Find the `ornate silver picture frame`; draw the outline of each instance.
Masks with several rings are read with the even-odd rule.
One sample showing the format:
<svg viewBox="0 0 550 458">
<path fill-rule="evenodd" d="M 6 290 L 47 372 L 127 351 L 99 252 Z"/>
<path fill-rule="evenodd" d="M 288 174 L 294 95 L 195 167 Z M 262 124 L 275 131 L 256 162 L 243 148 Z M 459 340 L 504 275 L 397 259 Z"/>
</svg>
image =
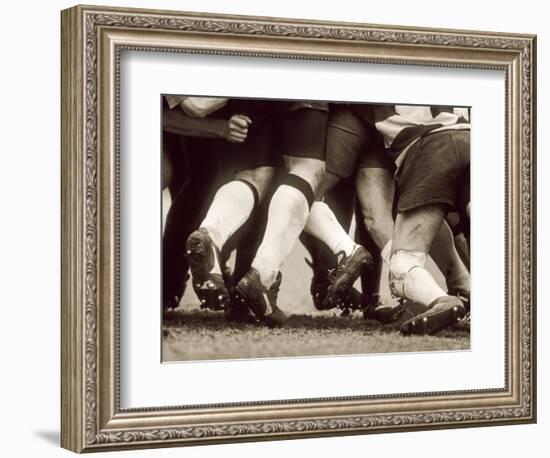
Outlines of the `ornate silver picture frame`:
<svg viewBox="0 0 550 458">
<path fill-rule="evenodd" d="M 528 35 L 282 19 L 85 6 L 78 6 L 62 11 L 62 292 L 61 317 L 62 394 L 61 447 L 80 452 L 261 440 L 268 440 L 536 422 L 536 36 Z M 506 210 L 505 235 L 505 334 L 504 388 L 381 395 L 332 397 L 260 402 L 124 409 L 120 402 L 120 271 L 119 233 L 120 57 L 124 51 L 163 52 L 384 64 L 427 66 L 499 71 L 505 72 L 505 189 L 502 196 Z"/>
</svg>

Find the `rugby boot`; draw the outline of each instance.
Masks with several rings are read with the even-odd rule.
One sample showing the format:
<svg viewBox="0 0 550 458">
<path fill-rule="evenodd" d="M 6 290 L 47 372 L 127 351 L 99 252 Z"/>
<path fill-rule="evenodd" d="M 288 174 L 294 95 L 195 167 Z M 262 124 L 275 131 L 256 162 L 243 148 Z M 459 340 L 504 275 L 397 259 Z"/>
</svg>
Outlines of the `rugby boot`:
<svg viewBox="0 0 550 458">
<path fill-rule="evenodd" d="M 342 312 L 342 315 L 346 316 L 353 312 L 357 310 L 361 310 L 363 306 L 363 294 L 358 290 L 354 287 L 351 287 L 343 300 L 338 305 Z"/>
<path fill-rule="evenodd" d="M 466 315 L 459 320 L 459 327 L 466 331 L 470 331 L 470 322 L 471 318 L 470 311 L 470 292 L 469 285 L 457 285 L 449 287 L 448 294 L 450 295 L 459 297 L 463 303 L 467 312 Z"/>
<path fill-rule="evenodd" d="M 342 252 L 337 255 L 338 263 L 335 275 L 327 291 L 323 306 L 328 309 L 333 307 L 346 308 L 346 304 L 352 303 L 353 284 L 362 272 L 363 269 L 373 265 L 373 260 L 371 255 L 364 247 L 357 245 L 351 255 L 347 256 Z"/>
<path fill-rule="evenodd" d="M 395 321 L 402 312 L 404 307 L 403 300 L 397 300 L 396 298 L 392 298 L 392 300 L 389 304 L 382 300 L 380 294 L 373 294 L 370 303 L 364 308 L 363 315 L 364 319 L 370 319 L 378 321 L 383 324 L 387 324 Z"/>
<path fill-rule="evenodd" d="M 449 287 L 448 294 L 452 296 L 456 296 L 460 298 L 462 301 L 467 311 L 470 311 L 470 291 L 468 287 L 457 285 L 459 286 L 455 286 Z"/>
<path fill-rule="evenodd" d="M 432 335 L 449 326 L 456 323 L 466 315 L 466 309 L 461 299 L 455 296 L 442 296 L 433 301 L 428 307 L 428 311 L 414 316 L 403 323 L 400 328 L 400 332 L 404 335 L 423 335 L 427 334 Z"/>
<path fill-rule="evenodd" d="M 165 303 L 163 305 L 163 310 L 165 311 L 169 311 L 174 310 L 179 306 L 180 298 L 176 295 L 172 295 L 174 296 L 169 297 Z"/>
<path fill-rule="evenodd" d="M 192 275 L 192 284 L 195 292 L 201 303 L 200 307 L 215 310 L 223 310 L 230 302 L 229 294 L 222 274 L 213 272 L 215 265 L 219 265 L 220 254 L 218 249 L 213 242 L 206 229 L 200 228 L 190 235 L 186 243 L 186 251 Z"/>
<path fill-rule="evenodd" d="M 330 279 L 330 270 L 326 269 L 319 269 L 313 271 L 313 276 L 311 281 L 310 290 L 314 306 L 318 310 L 326 310 L 324 303 L 331 280 Z M 330 306 L 331 309 L 334 306 Z"/>
<path fill-rule="evenodd" d="M 250 309 L 246 300 L 237 293 L 236 288 L 232 288 L 230 291 L 230 301 L 228 305 L 225 309 L 225 317 L 228 322 L 241 323 L 253 324 L 259 321 Z"/>
<path fill-rule="evenodd" d="M 261 321 L 269 326 L 273 327 L 282 325 L 287 319 L 286 314 L 277 305 L 277 298 L 282 278 L 280 271 L 275 281 L 271 287 L 267 289 L 261 282 L 259 272 L 252 267 L 243 278 L 239 282 L 236 287 L 237 296 L 241 303 L 246 303 L 255 316 Z"/>
</svg>

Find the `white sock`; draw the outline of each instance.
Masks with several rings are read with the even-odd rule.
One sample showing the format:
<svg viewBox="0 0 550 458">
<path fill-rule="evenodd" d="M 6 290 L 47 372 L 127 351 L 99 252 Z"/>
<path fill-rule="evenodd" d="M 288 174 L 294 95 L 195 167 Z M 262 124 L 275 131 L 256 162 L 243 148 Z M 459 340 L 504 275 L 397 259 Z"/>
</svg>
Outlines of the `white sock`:
<svg viewBox="0 0 550 458">
<path fill-rule="evenodd" d="M 252 190 L 244 183 L 240 181 L 231 181 L 219 188 L 205 218 L 199 227 L 206 228 L 215 245 L 221 250 L 226 241 L 249 219 L 254 207 L 254 195 Z"/>
<path fill-rule="evenodd" d="M 429 272 L 424 268 L 417 267 L 410 271 L 405 280 L 405 293 L 407 298 L 424 305 L 429 305 L 438 298 L 443 296 L 447 296 L 446 292 L 440 288 Z"/>
<path fill-rule="evenodd" d="M 325 202 L 316 201 L 312 206 L 307 222 L 304 229 L 307 233 L 314 236 L 325 243 L 335 255 L 343 251 L 348 257 L 352 254 L 357 245 L 339 223 L 329 206 Z"/>
<path fill-rule="evenodd" d="M 271 287 L 284 261 L 291 251 L 306 222 L 309 212 L 308 202 L 304 195 L 294 187 L 286 185 L 280 185 L 275 192 L 269 205 L 267 226 L 265 234 L 252 265 L 259 273 L 261 281 L 265 287 Z"/>
<path fill-rule="evenodd" d="M 399 250 L 391 256 L 390 267 L 391 270 L 390 281 L 393 293 L 424 305 L 428 306 L 436 299 L 443 296 L 447 296 L 446 292 L 442 290 L 432 276 L 424 267 L 426 259 L 426 254 Z"/>
<path fill-rule="evenodd" d="M 392 244 L 392 240 L 391 240 L 387 242 L 387 243 L 381 251 L 380 255 L 383 262 L 389 267 L 390 261 Z"/>
</svg>

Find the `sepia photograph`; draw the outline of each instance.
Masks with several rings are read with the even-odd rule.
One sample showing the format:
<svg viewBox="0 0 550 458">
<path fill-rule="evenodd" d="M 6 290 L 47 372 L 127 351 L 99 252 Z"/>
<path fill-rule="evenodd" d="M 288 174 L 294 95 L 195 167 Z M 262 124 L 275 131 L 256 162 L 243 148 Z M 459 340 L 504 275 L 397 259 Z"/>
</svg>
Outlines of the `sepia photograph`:
<svg viewBox="0 0 550 458">
<path fill-rule="evenodd" d="M 259 99 L 167 94 L 161 95 L 162 143 L 159 153 L 162 163 L 162 312 L 162 362 L 166 362 L 466 350 L 470 350 L 470 107 L 348 102 L 342 101 Z"/>
</svg>

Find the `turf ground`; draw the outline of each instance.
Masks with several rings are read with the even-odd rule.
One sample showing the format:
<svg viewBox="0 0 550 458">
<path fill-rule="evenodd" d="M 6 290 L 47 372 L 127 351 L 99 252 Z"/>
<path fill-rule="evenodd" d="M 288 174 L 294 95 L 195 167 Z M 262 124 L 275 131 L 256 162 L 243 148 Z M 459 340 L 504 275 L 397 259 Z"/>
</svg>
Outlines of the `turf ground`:
<svg viewBox="0 0 550 458">
<path fill-rule="evenodd" d="M 469 346 L 469 333 L 458 325 L 435 336 L 401 336 L 398 331 L 390 326 L 383 326 L 375 321 L 365 321 L 358 312 L 348 316 L 341 316 L 338 311 L 318 312 L 291 316 L 286 326 L 282 328 L 272 329 L 258 325 L 240 324 L 230 324 L 225 321 L 222 313 L 183 308 L 171 313 L 164 322 L 163 331 L 163 361 L 210 360 L 273 357 L 337 355 L 400 352 L 468 350 Z"/>
</svg>

